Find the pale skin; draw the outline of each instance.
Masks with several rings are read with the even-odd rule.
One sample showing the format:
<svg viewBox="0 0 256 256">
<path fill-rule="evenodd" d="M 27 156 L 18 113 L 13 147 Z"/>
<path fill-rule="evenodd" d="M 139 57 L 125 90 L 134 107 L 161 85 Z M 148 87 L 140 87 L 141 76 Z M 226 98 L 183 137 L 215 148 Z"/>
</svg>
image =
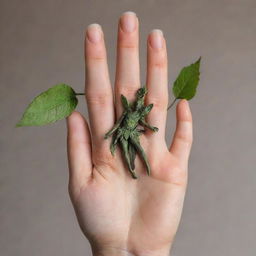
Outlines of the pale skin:
<svg viewBox="0 0 256 256">
<path fill-rule="evenodd" d="M 138 180 L 132 178 L 122 158 L 120 149 L 112 156 L 109 149 L 111 139 L 104 140 L 105 133 L 111 129 L 123 110 L 120 99 L 121 94 L 125 95 L 129 101 L 134 100 L 136 91 L 141 86 L 140 77 L 138 43 L 139 45 L 139 22 L 137 16 L 131 12 L 127 12 L 121 15 L 118 25 L 116 71 L 113 91 L 109 77 L 106 51 L 103 32 L 100 26 L 96 24 L 89 25 L 85 33 L 85 61 L 86 73 L 85 92 L 89 115 L 89 125 L 83 116 L 78 112 L 74 112 L 67 118 L 68 136 L 69 184 L 69 192 L 81 229 L 91 244 L 93 255 L 100 256 L 134 255 L 139 256 L 165 256 L 169 254 L 180 220 L 187 183 L 188 161 L 192 143 L 192 117 L 188 102 L 181 99 L 176 106 L 176 129 L 169 147 L 165 140 L 165 134 L 168 100 L 168 66 L 166 46 L 166 41 L 160 30 L 153 30 L 147 37 L 147 62 L 146 85 L 149 90 L 145 100 L 146 104 L 154 103 L 154 107 L 146 118 L 148 123 L 159 128 L 158 133 L 148 130 L 140 137 L 141 143 L 148 157 L 151 168 L 151 175 L 147 176 L 145 167 L 138 156 L 135 163 Z"/>
</svg>

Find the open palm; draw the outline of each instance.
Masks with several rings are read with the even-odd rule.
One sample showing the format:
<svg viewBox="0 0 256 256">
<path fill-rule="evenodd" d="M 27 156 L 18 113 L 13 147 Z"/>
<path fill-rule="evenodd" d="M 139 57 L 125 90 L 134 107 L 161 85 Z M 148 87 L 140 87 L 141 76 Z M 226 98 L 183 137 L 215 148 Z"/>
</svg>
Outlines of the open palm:
<svg viewBox="0 0 256 256">
<path fill-rule="evenodd" d="M 90 129 L 81 113 L 75 112 L 67 119 L 68 131 L 68 152 L 70 176 L 69 183 L 69 191 L 81 229 L 89 240 L 95 255 L 125 255 L 129 253 L 136 255 L 168 255 L 180 220 L 187 181 L 187 166 L 192 140 L 192 118 L 187 100 L 181 100 L 178 104 L 176 110 L 177 123 L 173 140 L 169 148 L 165 143 L 165 131 L 168 101 L 167 56 L 165 40 L 160 30 L 154 30 L 149 34 L 147 46 L 147 79 L 146 86 L 148 90 L 145 101 L 146 105 L 153 102 L 154 106 L 147 118 L 148 123 L 159 128 L 157 133 L 148 130 L 140 136 L 141 144 L 145 151 L 151 167 L 151 175 L 147 176 L 145 167 L 140 158 L 137 157 L 135 162 L 136 172 L 139 176 L 137 180 L 132 178 L 118 148 L 114 156 L 111 155 L 109 148 L 111 140 L 104 140 L 104 134 L 111 129 L 117 119 L 123 111 L 120 99 L 121 94 L 125 95 L 130 101 L 134 100 L 136 92 L 140 86 L 138 41 L 138 19 L 134 13 L 128 12 L 121 16 L 118 28 L 116 76 L 114 94 L 110 82 L 104 40 L 104 36 L 100 26 L 96 24 L 91 25 L 86 29 L 85 44 L 86 81 L 85 91 L 89 114 Z"/>
</svg>

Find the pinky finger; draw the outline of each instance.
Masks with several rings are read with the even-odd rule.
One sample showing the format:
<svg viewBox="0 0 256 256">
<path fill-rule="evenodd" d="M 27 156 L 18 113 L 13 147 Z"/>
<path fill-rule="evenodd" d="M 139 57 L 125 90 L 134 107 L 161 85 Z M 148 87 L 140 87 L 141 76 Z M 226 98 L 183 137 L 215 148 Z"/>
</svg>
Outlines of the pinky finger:
<svg viewBox="0 0 256 256">
<path fill-rule="evenodd" d="M 192 144 L 193 138 L 192 119 L 192 115 L 190 110 L 188 101 L 184 99 L 180 100 L 176 108 L 176 128 L 172 143 L 170 149 L 171 154 L 172 154 L 177 158 L 183 163 L 187 164 Z"/>
</svg>

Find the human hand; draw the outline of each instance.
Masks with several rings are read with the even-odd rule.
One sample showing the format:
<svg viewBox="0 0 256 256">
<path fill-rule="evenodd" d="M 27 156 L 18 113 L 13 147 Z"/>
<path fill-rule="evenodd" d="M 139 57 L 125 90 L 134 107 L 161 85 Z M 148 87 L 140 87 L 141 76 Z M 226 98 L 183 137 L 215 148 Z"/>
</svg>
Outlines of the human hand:
<svg viewBox="0 0 256 256">
<path fill-rule="evenodd" d="M 112 90 L 108 70 L 105 45 L 103 33 L 99 25 L 93 24 L 86 29 L 85 46 L 86 80 L 85 91 L 89 114 L 90 128 L 80 113 L 74 112 L 67 118 L 68 136 L 69 184 L 69 192 L 81 229 L 90 242 L 94 255 L 128 255 L 149 256 L 168 255 L 180 220 L 187 181 L 188 160 L 192 142 L 192 117 L 187 100 L 180 100 L 176 108 L 176 130 L 170 148 L 166 145 L 165 134 L 168 100 L 167 61 L 166 42 L 160 30 L 153 30 L 149 35 L 147 43 L 147 79 L 146 84 L 148 91 L 145 101 L 146 105 L 153 102 L 154 106 L 147 118 L 148 123 L 159 128 L 157 133 L 148 130 L 140 136 L 141 144 L 147 154 L 151 168 L 151 175 L 147 176 L 145 168 L 140 158 L 136 158 L 135 166 L 139 179 L 132 179 L 118 149 L 113 157 L 109 149 L 111 139 L 104 140 L 104 134 L 112 128 L 116 120 L 122 113 L 120 94 L 124 95 L 130 100 L 134 100 L 136 91 L 140 86 L 138 40 L 138 20 L 135 14 L 129 12 L 123 14 L 120 19 L 118 29 L 117 61 L 114 94 Z"/>
</svg>

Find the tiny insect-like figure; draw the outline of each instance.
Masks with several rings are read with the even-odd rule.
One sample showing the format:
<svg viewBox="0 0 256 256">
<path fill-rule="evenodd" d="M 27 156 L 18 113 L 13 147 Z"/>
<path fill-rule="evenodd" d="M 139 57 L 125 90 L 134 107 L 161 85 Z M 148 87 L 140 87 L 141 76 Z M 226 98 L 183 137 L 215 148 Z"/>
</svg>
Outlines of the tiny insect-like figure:
<svg viewBox="0 0 256 256">
<path fill-rule="evenodd" d="M 138 153 L 145 164 L 148 176 L 150 173 L 150 166 L 146 155 L 143 149 L 140 144 L 139 137 L 145 130 L 143 129 L 139 129 L 138 126 L 139 125 L 149 129 L 155 132 L 158 131 L 158 128 L 152 126 L 145 121 L 146 115 L 150 112 L 153 107 L 153 103 L 146 106 L 144 104 L 144 100 L 147 90 L 144 86 L 137 91 L 136 95 L 136 99 L 133 103 L 129 103 L 125 96 L 121 95 L 121 101 L 124 109 L 123 113 L 120 118 L 109 132 L 105 134 L 105 139 L 109 138 L 112 134 L 112 141 L 110 146 L 110 150 L 113 156 L 116 149 L 117 144 L 121 145 L 122 152 L 132 177 L 136 179 L 137 177 L 135 170 L 135 161 L 136 153 Z"/>
</svg>

